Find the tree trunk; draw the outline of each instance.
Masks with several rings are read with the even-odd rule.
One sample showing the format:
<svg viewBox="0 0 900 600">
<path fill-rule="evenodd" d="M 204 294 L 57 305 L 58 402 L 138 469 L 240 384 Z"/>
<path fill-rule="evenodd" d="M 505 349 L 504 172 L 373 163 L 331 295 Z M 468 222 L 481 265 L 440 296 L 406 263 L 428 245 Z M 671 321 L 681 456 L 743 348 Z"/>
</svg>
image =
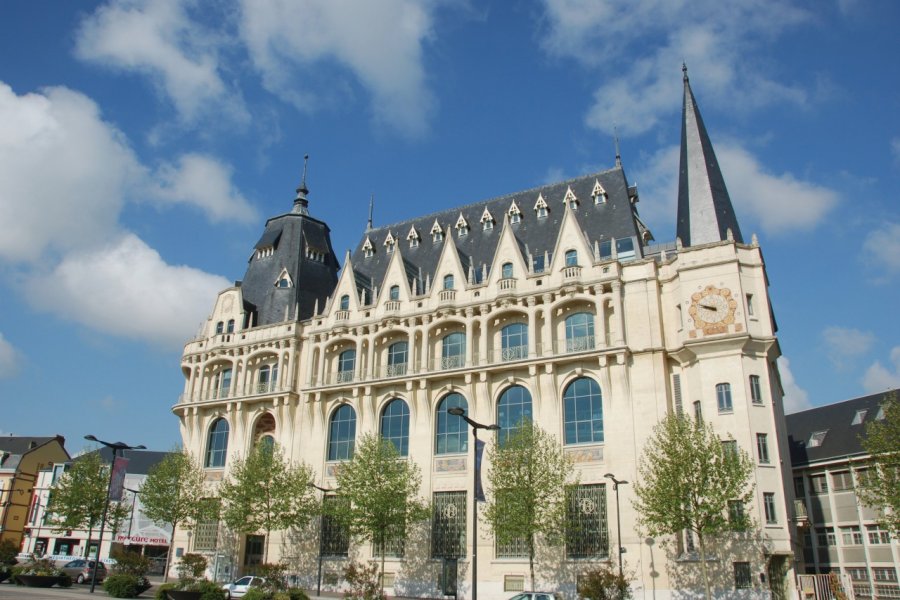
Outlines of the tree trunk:
<svg viewBox="0 0 900 600">
<path fill-rule="evenodd" d="M 85 547 L 84 554 L 84 559 L 90 559 L 90 543 L 92 536 L 93 528 L 93 524 L 90 524 L 88 530 L 88 535 Z"/>
<path fill-rule="evenodd" d="M 531 584 L 531 589 L 536 590 L 534 570 L 534 557 L 535 549 L 534 538 L 533 534 L 529 536 L 529 564 Z"/>
<path fill-rule="evenodd" d="M 705 545 L 703 534 L 698 532 L 697 534 L 700 553 L 701 566 L 704 579 L 707 600 L 712 600 L 712 596 L 709 578 L 708 568 L 706 560 Z"/>
<path fill-rule="evenodd" d="M 264 546 L 264 550 L 263 563 L 266 564 L 268 563 L 268 552 L 271 534 L 271 530 L 266 528 L 266 538 Z"/>
<path fill-rule="evenodd" d="M 381 539 L 381 574 L 380 579 L 382 596 L 384 596 L 384 569 L 386 548 L 385 544 L 386 536 L 383 530 L 380 535 Z"/>
<path fill-rule="evenodd" d="M 176 532 L 177 521 L 172 521 L 172 532 L 164 566 L 164 582 L 165 584 L 168 580 L 169 567 L 172 556 L 172 548 L 173 550 L 175 532 Z"/>
</svg>

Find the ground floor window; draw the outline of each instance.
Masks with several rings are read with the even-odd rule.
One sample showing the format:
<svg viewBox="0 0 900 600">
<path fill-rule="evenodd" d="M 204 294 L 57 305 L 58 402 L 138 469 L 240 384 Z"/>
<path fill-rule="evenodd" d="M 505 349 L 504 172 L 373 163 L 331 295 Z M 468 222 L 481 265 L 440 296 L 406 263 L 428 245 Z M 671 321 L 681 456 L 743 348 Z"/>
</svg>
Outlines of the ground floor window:
<svg viewBox="0 0 900 600">
<path fill-rule="evenodd" d="M 750 589 L 752 584 L 751 579 L 751 571 L 749 562 L 733 562 L 735 589 Z"/>
<path fill-rule="evenodd" d="M 350 536 L 346 528 L 340 524 L 338 520 L 330 513 L 337 507 L 337 503 L 347 501 L 346 499 L 335 495 L 324 496 L 323 503 L 323 514 L 321 522 L 322 531 L 320 540 L 321 544 L 320 549 L 321 556 L 338 557 L 348 557 Z"/>
<path fill-rule="evenodd" d="M 567 500 L 566 527 L 566 555 L 568 559 L 606 558 L 609 554 L 606 488 L 605 484 L 579 485 L 569 492 Z"/>
<path fill-rule="evenodd" d="M 465 555 L 466 547 L 466 491 L 456 491 L 454 492 L 434 492 L 433 505 L 431 546 L 432 558 L 457 558 Z"/>
</svg>

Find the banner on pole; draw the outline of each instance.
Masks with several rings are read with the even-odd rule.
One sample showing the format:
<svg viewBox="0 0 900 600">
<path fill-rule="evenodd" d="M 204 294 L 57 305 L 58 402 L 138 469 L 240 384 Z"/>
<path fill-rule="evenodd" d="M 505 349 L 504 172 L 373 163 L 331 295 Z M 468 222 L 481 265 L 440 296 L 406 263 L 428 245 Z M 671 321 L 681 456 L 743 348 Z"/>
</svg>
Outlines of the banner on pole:
<svg viewBox="0 0 900 600">
<path fill-rule="evenodd" d="M 122 457 L 116 457 L 113 464 L 110 482 L 109 495 L 109 499 L 113 501 L 122 501 L 123 497 L 125 478 L 129 459 Z"/>
<path fill-rule="evenodd" d="M 475 439 L 475 500 L 484 502 L 486 500 L 483 489 L 481 476 L 482 460 L 485 446 L 485 442 L 479 439 Z"/>
</svg>

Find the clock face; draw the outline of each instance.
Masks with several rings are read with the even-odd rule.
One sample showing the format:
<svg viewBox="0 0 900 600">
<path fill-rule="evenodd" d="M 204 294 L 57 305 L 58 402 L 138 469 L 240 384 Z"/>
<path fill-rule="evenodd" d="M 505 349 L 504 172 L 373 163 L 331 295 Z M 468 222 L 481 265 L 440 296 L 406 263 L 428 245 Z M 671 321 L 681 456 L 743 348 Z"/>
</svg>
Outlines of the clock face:
<svg viewBox="0 0 900 600">
<path fill-rule="evenodd" d="M 721 330 L 715 332 L 725 332 L 725 326 L 734 323 L 734 316 L 737 303 L 733 298 L 730 290 L 726 288 L 719 289 L 711 285 L 692 295 L 692 301 L 689 312 L 697 328 L 704 329 L 714 328 Z"/>
</svg>

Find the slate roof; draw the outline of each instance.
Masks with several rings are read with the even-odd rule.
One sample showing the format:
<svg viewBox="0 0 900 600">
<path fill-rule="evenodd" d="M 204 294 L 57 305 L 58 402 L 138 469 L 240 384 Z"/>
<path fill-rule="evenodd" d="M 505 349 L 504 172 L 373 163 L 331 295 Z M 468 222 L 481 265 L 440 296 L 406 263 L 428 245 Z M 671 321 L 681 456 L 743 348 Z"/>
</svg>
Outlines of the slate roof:
<svg viewBox="0 0 900 600">
<path fill-rule="evenodd" d="M 57 440 L 65 452 L 65 438 L 62 436 L 42 437 L 28 436 L 2 436 L 0 439 L 0 469 L 12 471 L 16 470 L 24 455 L 30 451 Z"/>
<path fill-rule="evenodd" d="M 893 390 L 786 415 L 787 430 L 792 466 L 797 467 L 849 456 L 864 454 L 860 439 L 868 423 L 874 421 L 881 405 L 885 403 L 889 395 L 898 392 Z M 827 431 L 821 445 L 816 447 L 808 447 L 808 443 L 813 433 Z M 866 410 L 865 416 L 859 425 L 851 425 L 858 410 Z"/>
<path fill-rule="evenodd" d="M 389 232 L 393 235 L 406 263 L 407 271 L 411 278 L 421 273 L 420 287 L 427 275 L 435 280 L 435 270 L 447 239 L 448 228 L 459 252 L 461 263 L 466 270 L 471 263 L 479 272 L 485 264 L 490 268 L 508 210 L 514 200 L 522 215 L 520 223 L 510 225 L 526 263 L 528 259 L 525 249 L 534 256 L 553 253 L 565 209 L 564 198 L 570 186 L 579 203 L 574 213 L 580 227 L 591 242 L 634 237 L 636 255 L 641 256 L 640 234 L 635 207 L 629 197 L 637 193 L 629 187 L 623 169 L 618 167 L 576 178 L 457 207 L 368 230 L 363 235 L 352 253 L 353 268 L 358 277 L 380 286 L 392 255 L 387 253 L 384 244 Z M 595 205 L 592 193 L 598 180 L 608 196 L 606 202 Z M 541 194 L 549 209 L 548 217 L 537 219 L 534 207 Z M 455 226 L 461 213 L 469 225 L 468 235 L 459 237 Z M 443 230 L 445 241 L 433 243 L 431 232 L 436 219 Z M 483 230 L 481 219 L 486 207 L 496 223 L 492 229 Z M 421 240 L 418 247 L 410 247 L 406 237 L 414 225 Z M 363 246 L 367 238 L 371 240 L 375 251 L 373 256 L 365 258 Z"/>
</svg>

